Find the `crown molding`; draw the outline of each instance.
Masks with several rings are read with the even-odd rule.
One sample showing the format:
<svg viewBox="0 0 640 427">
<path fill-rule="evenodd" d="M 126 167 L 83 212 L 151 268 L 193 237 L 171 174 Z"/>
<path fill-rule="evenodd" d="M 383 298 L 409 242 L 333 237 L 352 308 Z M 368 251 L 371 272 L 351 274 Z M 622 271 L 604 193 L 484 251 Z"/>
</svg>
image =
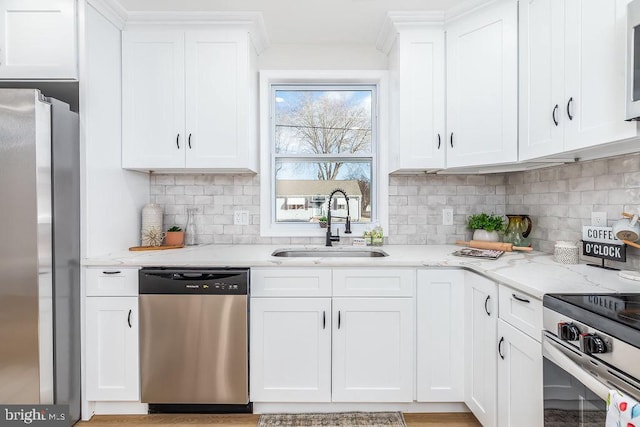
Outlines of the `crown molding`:
<svg viewBox="0 0 640 427">
<path fill-rule="evenodd" d="M 409 28 L 431 26 L 442 26 L 445 19 L 445 13 L 441 11 L 391 11 L 387 13 L 385 20 L 376 40 L 376 48 L 387 55 L 393 46 L 400 30 Z"/>
<path fill-rule="evenodd" d="M 187 24 L 216 25 L 245 26 L 250 34 L 255 48 L 259 54 L 265 50 L 269 45 L 267 33 L 262 13 L 258 12 L 237 12 L 217 11 L 195 12 L 169 11 L 129 11 L 126 28 L 141 26 L 147 27 L 152 25 L 165 26 L 178 26 Z"/>
<path fill-rule="evenodd" d="M 115 26 L 120 30 L 124 29 L 128 16 L 126 9 L 116 0 L 87 0 L 87 4 L 91 5 L 95 9 Z"/>
</svg>

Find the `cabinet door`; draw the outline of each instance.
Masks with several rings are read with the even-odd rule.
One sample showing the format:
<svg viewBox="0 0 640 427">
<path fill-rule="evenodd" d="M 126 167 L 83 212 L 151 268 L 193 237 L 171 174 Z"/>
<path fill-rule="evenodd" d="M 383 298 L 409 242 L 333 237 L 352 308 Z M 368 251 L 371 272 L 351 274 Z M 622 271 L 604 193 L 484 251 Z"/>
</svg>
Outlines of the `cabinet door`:
<svg viewBox="0 0 640 427">
<path fill-rule="evenodd" d="M 454 21 L 446 28 L 447 59 L 447 167 L 474 166 L 512 162 L 517 160 L 517 2 L 513 0 L 499 0 Z"/>
<path fill-rule="evenodd" d="M 76 54 L 77 50 L 76 35 L 76 17 L 75 0 L 0 0 L 0 28 L 0 78 L 7 79 L 77 79 Z"/>
<path fill-rule="evenodd" d="M 185 168 L 185 149 L 187 142 L 185 135 L 184 80 L 184 36 L 182 32 L 163 32 L 123 31 L 123 73 L 122 168 L 141 169 Z"/>
<path fill-rule="evenodd" d="M 541 344 L 500 319 L 498 323 L 498 350 L 500 354 L 498 365 L 498 414 L 498 426 L 510 426 L 537 427 L 543 425 L 543 365 Z"/>
<path fill-rule="evenodd" d="M 139 386 L 138 297 L 88 297 L 86 301 L 86 329 L 85 334 L 86 399 L 90 401 L 140 401 Z"/>
<path fill-rule="evenodd" d="M 460 270 L 418 270 L 416 318 L 417 365 L 417 401 L 430 402 L 459 402 L 464 400 L 464 329 L 464 272 Z"/>
<path fill-rule="evenodd" d="M 249 154 L 248 116 L 249 108 L 249 36 L 245 33 L 226 30 L 224 31 L 195 31 L 186 33 L 186 118 L 187 147 L 186 167 L 191 168 L 247 168 Z"/>
<path fill-rule="evenodd" d="M 252 298 L 250 313 L 251 317 L 250 344 L 250 399 L 255 402 L 331 402 L 331 298 Z"/>
<path fill-rule="evenodd" d="M 445 164 L 444 81 L 444 33 L 441 27 L 437 28 L 402 30 L 390 55 L 392 82 L 392 97 L 394 105 L 391 110 L 392 130 L 396 136 L 391 139 L 393 155 L 391 171 L 406 170 L 419 170 L 444 168 Z"/>
<path fill-rule="evenodd" d="M 333 365 L 332 398 L 333 402 L 413 402 L 414 331 L 413 298 L 334 298 L 333 303 L 334 320 L 333 325 Z"/>
<path fill-rule="evenodd" d="M 466 281 L 465 310 L 466 314 L 465 325 L 465 341 L 467 345 L 465 351 L 466 381 L 465 403 L 484 427 L 491 427 L 496 425 L 497 400 L 497 355 L 495 345 L 497 340 L 498 302 L 498 291 L 497 284 L 490 280 L 469 272 L 464 274 Z"/>
<path fill-rule="evenodd" d="M 564 125 L 567 119 L 564 109 L 564 1 L 554 0 L 521 1 L 519 8 L 519 74 L 520 79 L 519 124 L 519 160 L 526 160 L 562 152 L 564 148 Z"/>
<path fill-rule="evenodd" d="M 629 0 L 603 0 L 595 1 L 565 0 L 566 9 L 565 54 L 566 67 L 565 78 L 565 97 L 563 105 L 563 113 L 566 125 L 565 132 L 565 146 L 567 150 L 575 149 L 637 136 L 636 123 L 625 122 L 624 100 L 625 96 L 626 20 L 626 5 Z"/>
</svg>

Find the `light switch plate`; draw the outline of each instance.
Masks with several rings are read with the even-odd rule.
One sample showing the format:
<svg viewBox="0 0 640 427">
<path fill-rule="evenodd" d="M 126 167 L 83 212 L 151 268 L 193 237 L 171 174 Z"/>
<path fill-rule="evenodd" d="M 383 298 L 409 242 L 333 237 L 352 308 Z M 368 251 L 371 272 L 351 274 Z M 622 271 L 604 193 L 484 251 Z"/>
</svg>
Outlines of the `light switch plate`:
<svg viewBox="0 0 640 427">
<path fill-rule="evenodd" d="M 249 225 L 249 211 L 243 210 L 241 211 L 234 211 L 234 225 Z"/>
<path fill-rule="evenodd" d="M 443 225 L 453 225 L 453 209 L 449 208 L 446 208 L 442 210 L 443 220 Z"/>
<path fill-rule="evenodd" d="M 605 212 L 592 212 L 591 215 L 591 225 L 593 226 L 606 227 L 607 225 L 607 213 Z"/>
</svg>

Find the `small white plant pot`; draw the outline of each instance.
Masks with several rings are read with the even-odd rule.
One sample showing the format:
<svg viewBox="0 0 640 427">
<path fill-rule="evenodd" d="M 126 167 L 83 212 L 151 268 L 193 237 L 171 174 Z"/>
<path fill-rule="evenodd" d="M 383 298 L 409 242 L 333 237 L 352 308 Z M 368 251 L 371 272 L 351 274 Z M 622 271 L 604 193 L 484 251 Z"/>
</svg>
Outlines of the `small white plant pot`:
<svg viewBox="0 0 640 427">
<path fill-rule="evenodd" d="M 477 240 L 486 241 L 496 242 L 500 241 L 500 237 L 497 231 L 487 231 L 483 229 L 476 229 L 473 234 L 473 240 Z"/>
</svg>

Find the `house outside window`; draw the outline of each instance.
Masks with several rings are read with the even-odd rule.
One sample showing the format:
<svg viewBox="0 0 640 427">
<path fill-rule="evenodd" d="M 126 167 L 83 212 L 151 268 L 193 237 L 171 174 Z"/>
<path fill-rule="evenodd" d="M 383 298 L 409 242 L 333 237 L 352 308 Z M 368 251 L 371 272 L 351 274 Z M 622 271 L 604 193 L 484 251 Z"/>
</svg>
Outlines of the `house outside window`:
<svg viewBox="0 0 640 427">
<path fill-rule="evenodd" d="M 334 224 L 342 224 L 349 211 L 355 236 L 373 226 L 386 223 L 387 179 L 380 164 L 379 81 L 357 83 L 336 78 L 329 82 L 314 82 L 311 78 L 305 82 L 274 79 L 261 73 L 261 138 L 262 164 L 261 183 L 261 235 L 315 236 L 322 233 L 317 224 L 321 217 L 327 216 L 329 208 L 329 194 L 339 188 L 348 194 L 348 201 L 338 192 L 334 197 L 330 208 Z"/>
</svg>

